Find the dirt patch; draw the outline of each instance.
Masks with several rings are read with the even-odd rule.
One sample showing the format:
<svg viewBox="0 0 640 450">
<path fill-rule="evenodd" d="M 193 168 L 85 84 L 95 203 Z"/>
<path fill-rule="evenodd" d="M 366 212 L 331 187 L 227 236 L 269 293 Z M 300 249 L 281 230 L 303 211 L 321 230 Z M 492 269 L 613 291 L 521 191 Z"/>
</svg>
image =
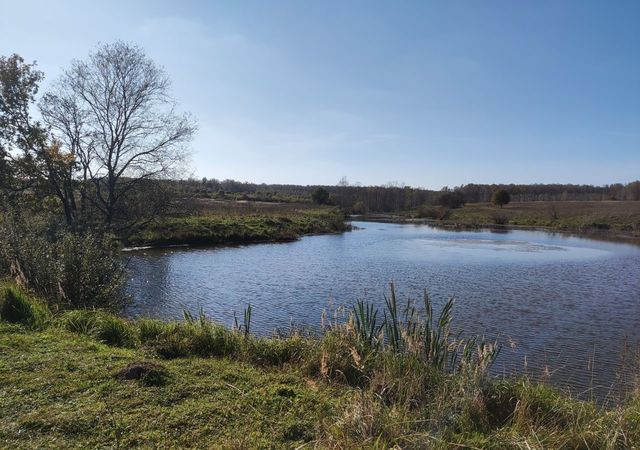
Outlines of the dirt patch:
<svg viewBox="0 0 640 450">
<path fill-rule="evenodd" d="M 117 379 L 121 381 L 136 380 L 147 386 L 156 386 L 164 384 L 168 378 L 168 372 L 166 368 L 159 364 L 151 362 L 139 361 L 131 363 L 116 373 Z"/>
</svg>

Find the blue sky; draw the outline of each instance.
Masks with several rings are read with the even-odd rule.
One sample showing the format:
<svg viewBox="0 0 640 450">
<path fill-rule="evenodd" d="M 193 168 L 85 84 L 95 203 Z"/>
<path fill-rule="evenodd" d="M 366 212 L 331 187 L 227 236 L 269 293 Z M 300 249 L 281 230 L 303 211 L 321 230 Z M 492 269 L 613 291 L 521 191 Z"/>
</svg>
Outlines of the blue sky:
<svg viewBox="0 0 640 450">
<path fill-rule="evenodd" d="M 50 82 L 74 58 L 84 58 L 97 43 L 120 39 L 138 43 L 173 79 L 173 92 L 183 109 L 197 117 L 200 129 L 193 143 L 192 175 L 232 179 L 271 183 L 334 184 L 342 177 L 365 184 L 382 184 L 392 181 L 432 188 L 478 182 L 561 182 L 604 184 L 640 179 L 640 1 L 401 1 L 156 2 L 16 1 L 0 0 L 0 55 L 19 53 L 28 60 L 36 60 Z"/>
</svg>

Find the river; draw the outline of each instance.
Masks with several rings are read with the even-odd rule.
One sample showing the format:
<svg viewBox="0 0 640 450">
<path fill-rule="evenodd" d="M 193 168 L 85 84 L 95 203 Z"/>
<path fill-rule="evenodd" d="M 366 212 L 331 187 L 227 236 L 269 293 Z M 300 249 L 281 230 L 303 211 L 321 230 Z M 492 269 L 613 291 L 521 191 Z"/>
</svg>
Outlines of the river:
<svg viewBox="0 0 640 450">
<path fill-rule="evenodd" d="M 468 334 L 483 334 L 502 343 L 503 349 L 493 371 L 497 373 L 526 373 L 536 378 L 542 377 L 583 397 L 614 398 L 628 386 L 636 372 L 640 337 L 640 246 L 599 241 L 563 234 L 532 231 L 450 231 L 425 225 L 366 222 L 353 222 L 354 231 L 338 235 L 308 236 L 294 242 L 228 247 L 152 249 L 130 252 L 126 257 L 131 274 L 128 289 L 134 300 L 124 313 L 131 317 L 181 318 L 184 310 L 196 313 L 202 308 L 206 315 L 227 325 L 232 324 L 234 312 L 241 318 L 243 309 L 250 303 L 253 309 L 252 326 L 257 333 L 267 334 L 276 329 L 288 329 L 293 325 L 318 329 L 324 310 L 330 317 L 343 306 L 347 311 L 357 298 L 384 306 L 383 292 L 388 291 L 388 282 L 395 281 L 402 298 L 421 299 L 422 289 L 427 289 L 437 308 L 451 296 L 456 298 L 454 326 Z"/>
</svg>

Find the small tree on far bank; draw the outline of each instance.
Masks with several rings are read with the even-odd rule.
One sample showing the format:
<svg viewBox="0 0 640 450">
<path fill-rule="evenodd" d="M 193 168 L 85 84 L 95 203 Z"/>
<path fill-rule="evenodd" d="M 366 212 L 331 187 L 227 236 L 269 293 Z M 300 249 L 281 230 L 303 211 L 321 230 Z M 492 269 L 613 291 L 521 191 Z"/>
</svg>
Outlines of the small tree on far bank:
<svg viewBox="0 0 640 450">
<path fill-rule="evenodd" d="M 317 204 L 322 205 L 327 203 L 329 199 L 330 194 L 327 190 L 321 187 L 318 187 L 312 192 L 311 197 L 313 201 Z"/>
<path fill-rule="evenodd" d="M 497 206 L 501 208 L 505 205 L 509 203 L 511 199 L 510 195 L 508 191 L 504 189 L 497 189 L 497 190 L 493 192 L 491 199 L 492 203 Z"/>
</svg>

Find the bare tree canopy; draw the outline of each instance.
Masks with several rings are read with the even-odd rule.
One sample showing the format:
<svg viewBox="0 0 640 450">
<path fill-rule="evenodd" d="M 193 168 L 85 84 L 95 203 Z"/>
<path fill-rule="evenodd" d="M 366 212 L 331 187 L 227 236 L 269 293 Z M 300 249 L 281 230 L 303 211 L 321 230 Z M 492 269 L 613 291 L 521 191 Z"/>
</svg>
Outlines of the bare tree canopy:
<svg viewBox="0 0 640 450">
<path fill-rule="evenodd" d="M 127 199 L 135 197 L 138 189 L 148 185 L 149 180 L 169 177 L 182 167 L 188 154 L 188 145 L 196 129 L 195 123 L 189 115 L 176 113 L 176 104 L 170 95 L 170 81 L 166 73 L 148 57 L 139 46 L 119 41 L 112 44 L 101 45 L 84 61 L 74 61 L 40 102 L 40 110 L 46 124 L 55 138 L 76 161 L 75 176 L 80 182 L 81 199 L 89 202 L 102 214 L 107 225 L 114 226 Z"/>
</svg>

